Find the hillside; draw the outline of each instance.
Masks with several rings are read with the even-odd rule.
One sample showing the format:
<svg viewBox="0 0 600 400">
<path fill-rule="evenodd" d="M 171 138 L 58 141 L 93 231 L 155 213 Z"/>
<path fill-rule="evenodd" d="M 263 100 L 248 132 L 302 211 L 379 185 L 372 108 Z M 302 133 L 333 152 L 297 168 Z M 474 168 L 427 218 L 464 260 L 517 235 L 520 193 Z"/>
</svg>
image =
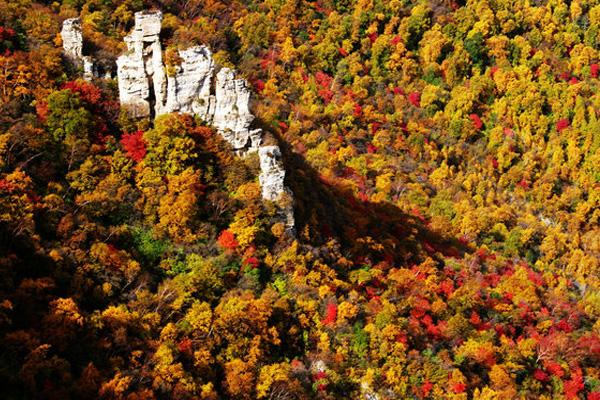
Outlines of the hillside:
<svg viewBox="0 0 600 400">
<path fill-rule="evenodd" d="M 584 399 L 600 400 L 600 1 L 552 1 L 322 0 L 315 1 L 79 0 L 44 2 L 0 0 L 0 375 L 2 399 Z"/>
</svg>

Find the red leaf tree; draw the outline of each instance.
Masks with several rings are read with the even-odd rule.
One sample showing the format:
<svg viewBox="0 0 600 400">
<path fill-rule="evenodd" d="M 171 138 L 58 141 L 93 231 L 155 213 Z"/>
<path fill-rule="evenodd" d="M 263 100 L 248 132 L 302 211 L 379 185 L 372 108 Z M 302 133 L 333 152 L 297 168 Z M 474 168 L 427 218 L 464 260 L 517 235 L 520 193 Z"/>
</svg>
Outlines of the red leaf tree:
<svg viewBox="0 0 600 400">
<path fill-rule="evenodd" d="M 137 162 L 139 162 L 143 159 L 146 154 L 146 144 L 143 138 L 143 131 L 138 131 L 130 134 L 124 134 L 121 139 L 121 144 L 126 153 L 127 156 Z"/>
</svg>

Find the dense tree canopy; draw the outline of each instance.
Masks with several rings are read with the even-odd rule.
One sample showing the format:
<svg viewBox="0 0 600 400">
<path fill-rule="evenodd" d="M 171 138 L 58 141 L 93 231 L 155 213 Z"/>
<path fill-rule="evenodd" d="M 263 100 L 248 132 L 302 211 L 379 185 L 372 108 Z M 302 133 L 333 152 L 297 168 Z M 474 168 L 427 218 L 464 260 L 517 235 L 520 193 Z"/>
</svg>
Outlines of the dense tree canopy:
<svg viewBox="0 0 600 400">
<path fill-rule="evenodd" d="M 593 0 L 508 1 L 366 0 L 165 1 L 127 0 L 0 1 L 0 397 L 8 399 L 255 399 L 375 399 L 600 399 L 600 2 Z M 162 41 L 170 64 L 170 51 L 201 43 L 210 46 L 219 64 L 236 68 L 254 87 L 256 123 L 281 143 L 287 172 L 286 184 L 294 191 L 296 237 L 287 236 L 274 205 L 261 199 L 257 156 L 236 157 L 223 139 L 197 117 L 165 114 L 154 121 L 130 119 L 119 107 L 116 81 L 107 77 L 85 83 L 61 55 L 61 21 L 81 16 L 86 48 L 108 72 L 124 48 L 122 37 L 132 28 L 134 13 L 151 7 L 164 12 Z"/>
</svg>

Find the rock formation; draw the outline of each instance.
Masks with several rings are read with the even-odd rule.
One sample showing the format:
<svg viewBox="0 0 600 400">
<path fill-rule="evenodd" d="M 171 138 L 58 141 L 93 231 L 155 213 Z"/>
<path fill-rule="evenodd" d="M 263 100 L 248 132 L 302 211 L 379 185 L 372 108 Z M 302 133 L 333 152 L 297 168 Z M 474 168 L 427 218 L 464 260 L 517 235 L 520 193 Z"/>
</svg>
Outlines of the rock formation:
<svg viewBox="0 0 600 400">
<path fill-rule="evenodd" d="M 198 116 L 217 129 L 224 139 L 230 143 L 236 153 L 241 156 L 258 151 L 261 170 L 259 177 L 263 199 L 279 202 L 281 216 L 289 232 L 293 232 L 294 222 L 291 191 L 284 185 L 285 171 L 281 158 L 281 149 L 275 145 L 261 147 L 263 136 L 262 130 L 250 128 L 254 118 L 249 108 L 251 93 L 245 80 L 236 78 L 235 72 L 228 68 L 217 69 L 210 51 L 206 46 L 197 46 L 178 51 L 181 64 L 169 68 L 168 76 L 162 60 L 162 50 L 159 37 L 162 19 L 162 12 L 137 12 L 135 16 L 135 25 L 131 33 L 125 38 L 128 51 L 117 59 L 117 69 L 121 105 L 135 117 L 149 117 L 172 112 L 190 113 Z"/>
<path fill-rule="evenodd" d="M 62 26 L 61 35 L 63 43 L 63 51 L 66 57 L 73 66 L 83 69 L 83 78 L 87 80 L 93 79 L 96 75 L 95 66 L 92 57 L 83 55 L 83 37 L 81 24 L 81 20 L 78 18 L 71 18 L 64 21 Z"/>
<path fill-rule="evenodd" d="M 162 60 L 162 50 L 159 38 L 162 21 L 162 12 L 137 12 L 135 16 L 135 25 L 133 30 L 125 39 L 128 51 L 117 59 L 117 71 L 119 87 L 120 102 L 134 117 L 147 117 L 160 114 L 166 99 L 166 76 Z"/>
<path fill-rule="evenodd" d="M 167 94 L 166 105 L 162 112 L 173 112 L 192 113 L 197 115 L 209 122 L 214 114 L 215 103 L 216 103 L 215 97 L 211 92 L 211 87 L 213 79 L 215 67 L 210 50 L 204 46 L 196 46 L 178 52 L 182 61 L 180 65 L 175 67 L 174 74 L 167 77 Z"/>
<path fill-rule="evenodd" d="M 81 20 L 78 18 L 71 18 L 64 21 L 62 26 L 61 35 L 63 43 L 63 50 L 65 55 L 71 62 L 75 63 L 80 62 L 83 56 L 83 38 L 81 24 Z"/>
<path fill-rule="evenodd" d="M 295 224 L 292 204 L 285 204 L 292 201 L 292 193 L 285 185 L 285 178 L 286 172 L 282 160 L 282 155 L 279 146 L 272 145 L 259 147 L 258 151 L 261 171 L 259 177 L 263 199 L 274 201 L 283 200 L 284 203 L 280 209 L 283 220 L 288 230 L 293 230 Z"/>
<path fill-rule="evenodd" d="M 257 150 L 261 143 L 262 131 L 258 129 L 251 130 L 250 126 L 254 118 L 249 109 L 250 93 L 245 80 L 241 79 L 236 79 L 234 72 L 227 68 L 223 68 L 218 73 L 216 79 L 216 100 L 215 111 L 212 123 L 228 142 L 231 143 L 235 150 L 240 152 Z"/>
<path fill-rule="evenodd" d="M 259 148 L 259 156 L 261 172 L 259 176 L 259 181 L 261 185 L 263 198 L 273 201 L 277 200 L 280 194 L 286 191 L 284 183 L 285 173 L 281 160 L 281 152 L 279 146 L 265 146 Z"/>
</svg>

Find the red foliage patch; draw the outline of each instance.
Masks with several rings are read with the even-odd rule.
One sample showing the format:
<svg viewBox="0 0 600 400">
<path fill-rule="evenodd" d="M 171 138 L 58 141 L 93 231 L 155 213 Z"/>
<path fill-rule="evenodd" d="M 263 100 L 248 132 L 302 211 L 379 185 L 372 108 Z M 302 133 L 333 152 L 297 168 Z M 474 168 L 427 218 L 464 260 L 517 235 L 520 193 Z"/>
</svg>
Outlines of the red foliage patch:
<svg viewBox="0 0 600 400">
<path fill-rule="evenodd" d="M 592 77 L 597 78 L 599 74 L 600 68 L 600 66 L 596 63 L 594 63 L 590 65 L 590 69 L 591 75 Z"/>
<path fill-rule="evenodd" d="M 11 192 L 15 189 L 14 188 L 13 184 L 12 184 L 5 179 L 0 179 L 0 192 Z"/>
<path fill-rule="evenodd" d="M 381 125 L 381 123 L 377 122 L 373 122 L 371 125 L 371 132 L 374 134 L 378 131 Z"/>
<path fill-rule="evenodd" d="M 224 249 L 228 250 L 232 250 L 238 247 L 239 243 L 236 239 L 234 234 L 228 230 L 223 230 L 225 231 L 222 231 L 217 240 L 218 245 Z"/>
<path fill-rule="evenodd" d="M 40 101 L 38 102 L 37 102 L 35 107 L 38 118 L 42 123 L 46 122 L 49 113 L 48 104 L 46 101 Z"/>
<path fill-rule="evenodd" d="M 327 88 L 323 88 L 319 90 L 318 89 L 318 94 L 324 102 L 326 104 L 330 103 L 332 99 L 334 94 L 332 90 Z"/>
<path fill-rule="evenodd" d="M 466 384 L 462 383 L 453 383 L 451 386 L 452 391 L 456 394 L 463 393 L 466 391 Z"/>
<path fill-rule="evenodd" d="M 591 354 L 597 356 L 595 357 L 600 357 L 600 336 L 593 333 L 589 333 L 582 336 L 578 341 L 578 346 Z"/>
<path fill-rule="evenodd" d="M 418 218 L 421 222 L 425 222 L 426 220 L 425 218 L 417 208 L 413 208 L 411 211 L 412 215 L 413 215 Z"/>
<path fill-rule="evenodd" d="M 265 71 L 269 69 L 269 67 L 275 64 L 273 59 L 269 58 L 262 58 L 259 63 L 261 67 L 262 70 Z"/>
<path fill-rule="evenodd" d="M 369 39 L 372 42 L 370 43 L 374 43 L 377 39 L 378 37 L 378 33 L 377 32 L 373 32 L 373 33 L 367 35 Z"/>
<path fill-rule="evenodd" d="M 315 73 L 315 79 L 318 85 L 322 87 L 328 88 L 332 84 L 333 78 L 327 74 L 321 71 L 319 71 Z"/>
<path fill-rule="evenodd" d="M 10 39 L 14 37 L 16 32 L 11 28 L 1 27 L 0 28 L 0 40 L 6 40 Z"/>
<path fill-rule="evenodd" d="M 529 188 L 529 184 L 524 177 L 523 179 L 522 177 L 521 181 L 518 182 L 517 185 L 525 189 Z"/>
<path fill-rule="evenodd" d="M 515 136 L 515 133 L 513 129 L 509 128 L 504 128 L 503 132 L 505 136 L 512 138 Z"/>
<path fill-rule="evenodd" d="M 67 82 L 62 85 L 62 89 L 69 90 L 79 95 L 81 99 L 90 104 L 96 106 L 100 105 L 102 97 L 102 93 L 101 89 L 91 83 L 80 80 L 75 81 L 71 81 Z"/>
<path fill-rule="evenodd" d="M 476 130 L 480 130 L 483 126 L 483 124 L 480 118 L 477 114 L 470 114 L 469 117 L 471 120 L 473 125 Z"/>
<path fill-rule="evenodd" d="M 534 372 L 533 377 L 537 380 L 541 382 L 546 382 L 549 380 L 549 376 L 542 370 L 540 369 L 536 369 Z"/>
<path fill-rule="evenodd" d="M 561 366 L 557 363 L 553 361 L 548 361 L 545 366 L 546 370 L 552 375 L 557 377 L 560 378 L 564 376 L 564 372 Z"/>
<path fill-rule="evenodd" d="M 448 298 L 454 291 L 454 286 L 453 282 L 449 279 L 447 279 L 440 283 L 438 290 L 439 293 L 443 293 Z"/>
<path fill-rule="evenodd" d="M 254 269 L 258 268 L 260 264 L 260 261 L 255 257 L 247 257 L 243 262 L 243 264 L 250 267 Z"/>
<path fill-rule="evenodd" d="M 559 133 L 560 132 L 570 126 L 570 124 L 569 120 L 565 119 L 561 119 L 556 122 L 556 129 Z"/>
<path fill-rule="evenodd" d="M 430 310 L 431 310 L 431 306 L 428 300 L 423 298 L 418 298 L 415 302 L 411 311 L 411 315 L 415 318 L 422 318 L 424 317 L 426 312 Z"/>
<path fill-rule="evenodd" d="M 348 56 L 348 52 L 343 48 L 341 46 L 338 50 L 341 55 L 345 57 Z"/>
<path fill-rule="evenodd" d="M 581 369 L 578 368 L 572 375 L 571 379 L 563 383 L 564 392 L 566 399 L 578 399 L 578 393 L 584 389 L 584 382 Z"/>
<path fill-rule="evenodd" d="M 421 387 L 422 395 L 423 399 L 424 398 L 428 397 L 430 392 L 433 387 L 433 385 L 431 382 L 427 381 L 425 381 Z"/>
<path fill-rule="evenodd" d="M 421 96 L 419 92 L 416 91 L 409 94 L 408 97 L 409 102 L 416 107 L 420 107 L 420 102 Z"/>
<path fill-rule="evenodd" d="M 317 371 L 313 376 L 314 380 L 322 380 L 327 378 L 327 373 L 324 371 Z"/>
<path fill-rule="evenodd" d="M 529 271 L 528 274 L 528 279 L 535 284 L 537 285 L 535 286 L 543 286 L 544 284 L 543 278 L 542 278 L 541 274 L 534 271 Z"/>
<path fill-rule="evenodd" d="M 143 131 L 138 131 L 130 134 L 124 133 L 120 141 L 125 151 L 127 156 L 137 162 L 139 162 L 143 159 L 146 154 L 146 144 L 143 138 Z"/>
<path fill-rule="evenodd" d="M 337 319 L 337 305 L 333 303 L 329 303 L 326 308 L 324 320 L 323 318 L 322 323 L 325 325 L 331 325 L 335 323 Z"/>
<path fill-rule="evenodd" d="M 482 322 L 480 317 L 478 313 L 474 311 L 472 311 L 469 321 L 472 322 L 470 323 L 476 327 L 478 327 L 481 323 Z"/>
<path fill-rule="evenodd" d="M 255 88 L 256 91 L 260 93 L 261 92 L 264 90 L 265 86 L 265 85 L 264 81 L 259 79 L 260 80 L 256 80 L 254 84 Z"/>
<path fill-rule="evenodd" d="M 191 353 L 192 351 L 192 340 L 189 338 L 184 338 L 178 343 L 177 347 L 179 352 L 184 353 Z"/>
<path fill-rule="evenodd" d="M 560 330 L 568 333 L 573 331 L 573 327 L 565 319 L 561 319 L 556 325 L 556 327 Z"/>
<path fill-rule="evenodd" d="M 295 359 L 290 362 L 290 365 L 293 370 L 300 370 L 305 368 L 305 364 L 300 361 L 301 360 Z"/>
</svg>

